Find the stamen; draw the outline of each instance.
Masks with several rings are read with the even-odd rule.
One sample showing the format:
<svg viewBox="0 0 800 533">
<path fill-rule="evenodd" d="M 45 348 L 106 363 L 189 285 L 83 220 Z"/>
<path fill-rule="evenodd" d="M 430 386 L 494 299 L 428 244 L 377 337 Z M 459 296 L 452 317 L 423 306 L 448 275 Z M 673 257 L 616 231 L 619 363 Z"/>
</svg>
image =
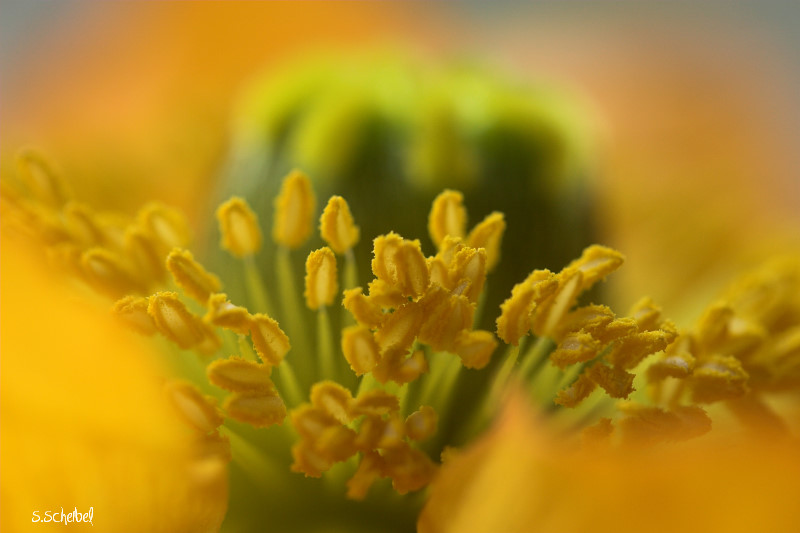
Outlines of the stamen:
<svg viewBox="0 0 800 533">
<path fill-rule="evenodd" d="M 179 299 L 177 294 L 173 292 L 159 292 L 150 297 L 148 307 L 148 313 L 152 318 L 158 329 L 163 335 L 177 344 L 180 348 L 185 349 L 193 348 L 205 339 L 205 334 L 202 321 L 191 313 Z"/>
<path fill-rule="evenodd" d="M 256 254 L 261 248 L 262 236 L 256 215 L 245 201 L 238 197 L 233 197 L 218 207 L 216 214 L 220 227 L 220 232 L 222 237 L 221 246 L 236 257 L 241 258 Z"/>
<path fill-rule="evenodd" d="M 310 253 L 307 259 L 306 264 L 305 290 L 304 294 L 307 306 L 312 310 L 316 310 L 322 307 L 331 305 L 338 291 L 337 268 L 335 255 L 329 247 L 324 247 Z"/>
<path fill-rule="evenodd" d="M 372 262 L 372 269 L 375 276 L 398 291 L 404 296 L 416 298 L 422 295 L 430 282 L 430 277 L 425 258 L 421 250 L 419 240 L 407 240 L 394 233 L 390 233 L 386 235 L 381 235 L 374 240 L 374 258 Z"/>
<path fill-rule="evenodd" d="M 68 201 L 71 195 L 66 184 L 60 175 L 56 173 L 51 165 L 42 154 L 31 149 L 26 149 L 19 152 L 17 156 L 17 172 L 23 182 L 38 201 L 52 208 L 59 209 Z"/>
<path fill-rule="evenodd" d="M 104 244 L 105 236 L 91 209 L 87 206 L 73 202 L 68 202 L 63 210 L 66 225 L 73 239 L 79 243 L 82 247 L 101 246 Z"/>
<path fill-rule="evenodd" d="M 380 351 L 372 333 L 368 327 L 359 325 L 346 328 L 342 331 L 342 350 L 345 357 L 350 366 L 358 377 L 372 371 L 380 360 Z"/>
<path fill-rule="evenodd" d="M 463 239 L 466 234 L 467 217 L 466 210 L 463 206 L 463 195 L 459 192 L 451 190 L 445 190 L 438 195 L 434 201 L 430 212 L 428 225 L 429 233 L 433 242 L 438 248 L 447 236 Z"/>
<path fill-rule="evenodd" d="M 135 227 L 129 227 L 125 235 L 124 245 L 126 253 L 136 266 L 137 277 L 147 285 L 154 285 L 164 280 L 165 275 L 164 256 L 159 254 L 157 244 L 143 231 Z"/>
<path fill-rule="evenodd" d="M 286 406 L 274 389 L 266 392 L 236 392 L 228 396 L 223 403 L 223 408 L 230 417 L 238 421 L 247 423 L 257 428 L 261 428 L 282 423 L 286 416 Z"/>
<path fill-rule="evenodd" d="M 226 294 L 221 293 L 211 295 L 208 299 L 207 304 L 208 311 L 204 318 L 204 320 L 216 326 L 224 328 L 234 332 L 240 335 L 245 335 L 249 333 L 251 326 L 252 317 L 244 307 L 236 306 L 229 301 Z"/>
<path fill-rule="evenodd" d="M 83 253 L 80 262 L 85 279 L 99 291 L 117 297 L 135 292 L 140 294 L 145 292 L 142 286 L 125 267 L 124 260 L 112 251 L 101 248 L 91 248 Z"/>
<path fill-rule="evenodd" d="M 380 305 L 377 304 L 371 296 L 364 295 L 361 287 L 358 287 L 344 291 L 343 305 L 352 315 L 359 324 L 370 329 L 377 329 L 381 324 L 385 316 Z"/>
<path fill-rule="evenodd" d="M 114 303 L 113 312 L 128 325 L 140 333 L 149 336 L 154 334 L 157 330 L 152 318 L 147 312 L 148 306 L 148 299 L 143 297 L 127 296 Z"/>
<path fill-rule="evenodd" d="M 433 408 L 426 406 L 421 406 L 418 410 L 407 417 L 405 421 L 405 432 L 408 437 L 416 441 L 423 441 L 435 434 L 438 418 Z"/>
<path fill-rule="evenodd" d="M 217 276 L 206 271 L 204 267 L 196 261 L 189 250 L 173 249 L 167 257 L 166 265 L 177 285 L 198 302 L 205 305 L 211 294 L 221 291 L 221 284 Z"/>
<path fill-rule="evenodd" d="M 279 326 L 277 322 L 268 316 L 263 314 L 257 314 L 252 316 L 250 327 L 250 334 L 255 349 L 262 361 L 273 366 L 279 365 L 290 348 L 290 344 L 289 339 Z"/>
<path fill-rule="evenodd" d="M 329 200 L 320 218 L 320 232 L 323 239 L 336 254 L 345 254 L 353 248 L 357 243 L 359 239 L 360 233 L 359 227 L 354 224 L 353 218 L 348 205 L 344 198 L 340 196 L 333 196 Z"/>
<path fill-rule="evenodd" d="M 275 200 L 275 212 L 272 232 L 273 240 L 280 245 L 290 249 L 295 249 L 301 246 L 310 236 L 313 228 L 313 219 L 316 201 L 309 179 L 302 173 L 296 170 L 290 173 L 283 181 L 280 193 Z"/>
<path fill-rule="evenodd" d="M 208 365 L 206 372 L 210 382 L 219 387 L 232 392 L 243 392 L 266 393 L 274 390 L 274 386 L 270 378 L 272 368 L 268 365 L 260 364 L 238 357 L 231 357 L 227 359 L 219 359 Z"/>
<path fill-rule="evenodd" d="M 312 386 L 310 397 L 312 405 L 320 409 L 335 419 L 342 424 L 348 424 L 352 419 L 352 410 L 353 398 L 351 392 L 334 381 L 323 381 L 317 383 Z"/>
<path fill-rule="evenodd" d="M 473 248 L 486 250 L 486 268 L 487 272 L 491 272 L 500 260 L 502 239 L 506 226 L 503 213 L 498 212 L 493 212 L 473 228 L 466 240 L 467 245 Z"/>
<path fill-rule="evenodd" d="M 209 433 L 217 428 L 224 422 L 224 418 L 214 399 L 201 393 L 195 386 L 185 382 L 175 381 L 167 384 L 165 388 L 169 398 L 184 421 L 202 433 Z"/>
<path fill-rule="evenodd" d="M 750 375 L 744 370 L 740 361 L 734 357 L 730 356 L 715 355 L 698 363 L 692 374 L 692 398 L 699 403 L 709 403 L 721 400 L 736 398 L 745 394 L 749 389 L 747 383 Z"/>
</svg>

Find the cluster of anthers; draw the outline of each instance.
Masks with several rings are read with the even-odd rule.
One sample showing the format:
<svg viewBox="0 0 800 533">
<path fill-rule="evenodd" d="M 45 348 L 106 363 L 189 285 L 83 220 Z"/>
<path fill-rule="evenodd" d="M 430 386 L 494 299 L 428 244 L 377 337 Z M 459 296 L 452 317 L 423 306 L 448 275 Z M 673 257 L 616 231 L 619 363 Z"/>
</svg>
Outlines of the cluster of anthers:
<svg viewBox="0 0 800 533">
<path fill-rule="evenodd" d="M 319 220 L 320 235 L 327 245 L 307 255 L 303 309 L 290 253 L 304 245 L 313 234 L 316 203 L 308 177 L 295 170 L 284 181 L 275 205 L 272 235 L 275 285 L 264 282 L 266 273 L 254 259 L 264 245 L 257 216 L 241 198 L 231 198 L 217 209 L 222 247 L 242 262 L 247 305 L 234 304 L 222 290 L 222 283 L 188 252 L 189 228 L 178 212 L 149 204 L 133 219 L 99 213 L 70 200 L 66 185 L 40 156 L 26 151 L 19 158 L 18 184 L 3 183 L 3 223 L 45 242 L 51 259 L 93 288 L 116 299 L 114 313 L 141 334 L 160 334 L 181 350 L 191 349 L 201 354 L 208 382 L 227 392 L 221 405 L 188 382 L 172 382 L 167 389 L 180 414 L 215 453 L 226 454 L 227 438 L 220 428 L 227 418 L 259 428 L 289 422 L 299 437 L 292 448 L 292 470 L 317 478 L 337 463 L 352 462 L 355 472 L 348 484 L 348 496 L 360 500 L 379 477 L 389 478 L 400 494 L 427 486 L 437 465 L 418 445 L 436 433 L 437 419 L 452 413 L 446 396 L 463 368 L 480 369 L 488 365 L 498 343 L 492 332 L 477 329 L 487 274 L 498 263 L 505 222 L 501 213 L 492 213 L 468 232 L 462 194 L 446 190 L 434 200 L 427 227 L 438 253 L 426 258 L 419 242 L 391 233 L 374 238 L 371 283 L 359 288 L 353 249 L 361 237 L 346 201 L 337 195 L 329 199 Z M 697 404 L 726 400 L 741 414 L 769 411 L 754 392 L 795 387 L 800 379 L 800 270 L 794 262 L 771 267 L 735 286 L 725 301 L 711 306 L 694 331 L 681 334 L 650 299 L 640 300 L 624 318 L 603 305 L 578 305 L 579 296 L 622 265 L 622 254 L 595 244 L 559 273 L 538 269 L 514 287 L 497 320 L 497 336 L 509 346 L 505 358 L 493 367 L 484 407 L 473 416 L 488 418 L 509 381 L 516 380 L 564 408 L 595 407 L 608 397 L 625 400 L 634 390 L 634 370 L 644 368 L 653 393 L 653 406 L 620 402 L 622 434 L 658 441 L 686 439 L 709 430 L 711 420 Z M 612 419 L 593 417 L 597 423 L 584 432 L 595 441 L 607 439 L 614 430 Z M 341 316 L 342 328 L 333 329 L 331 312 L 339 297 L 349 316 Z M 531 332 L 538 340 L 526 350 L 524 341 Z M 586 401 L 598 387 L 608 395 Z M 317 328 L 309 327 L 311 311 L 317 314 Z M 266 287 L 277 289 L 279 308 Z M 343 276 L 339 272 L 337 255 L 344 258 Z"/>
</svg>

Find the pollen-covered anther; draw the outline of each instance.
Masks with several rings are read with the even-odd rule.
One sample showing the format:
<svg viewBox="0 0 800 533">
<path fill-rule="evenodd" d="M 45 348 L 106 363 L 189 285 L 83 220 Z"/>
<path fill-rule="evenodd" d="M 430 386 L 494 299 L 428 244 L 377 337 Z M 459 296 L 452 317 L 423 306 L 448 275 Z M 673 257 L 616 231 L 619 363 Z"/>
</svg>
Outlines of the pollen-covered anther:
<svg viewBox="0 0 800 533">
<path fill-rule="evenodd" d="M 246 308 L 232 304 L 224 293 L 218 293 L 210 296 L 207 300 L 207 307 L 208 311 L 203 318 L 206 322 L 218 327 L 221 327 L 242 335 L 247 334 L 250 330 L 252 318 Z"/>
<path fill-rule="evenodd" d="M 582 306 L 568 313 L 562 320 L 554 334 L 554 339 L 560 342 L 567 334 L 581 331 L 582 330 L 596 338 L 615 317 L 615 315 L 609 307 L 601 305 L 589 305 Z"/>
<path fill-rule="evenodd" d="M 343 254 L 354 247 L 357 243 L 359 239 L 360 233 L 359 227 L 354 224 L 353 218 L 346 200 L 340 196 L 332 196 L 324 209 L 320 219 L 320 232 L 323 239 L 336 254 Z"/>
<path fill-rule="evenodd" d="M 476 303 L 482 291 L 486 278 L 487 269 L 486 266 L 486 252 L 482 249 L 477 249 L 465 246 L 455 254 L 453 261 L 449 269 L 449 279 L 453 282 L 453 286 L 448 288 L 457 292 L 462 293 L 468 298 L 470 302 Z M 457 289 L 464 287 L 460 291 Z"/>
<path fill-rule="evenodd" d="M 275 200 L 275 211 L 272 235 L 275 242 L 289 249 L 295 249 L 302 245 L 311 235 L 313 227 L 313 220 L 316 200 L 308 177 L 300 171 L 294 170 L 283 181 L 280 193 Z"/>
<path fill-rule="evenodd" d="M 421 406 L 419 409 L 407 417 L 405 421 L 405 434 L 411 439 L 415 441 L 423 441 L 429 438 L 435 433 L 437 425 L 438 416 L 431 406 Z"/>
<path fill-rule="evenodd" d="M 290 468 L 293 472 L 303 473 L 307 477 L 313 477 L 318 478 L 333 466 L 333 461 L 326 458 L 312 448 L 308 442 L 302 440 L 291 447 L 293 462 Z"/>
<path fill-rule="evenodd" d="M 363 415 L 380 416 L 399 411 L 399 401 L 398 397 L 388 392 L 378 389 L 374 389 L 361 394 L 355 399 L 352 405 L 351 414 L 355 417 Z"/>
<path fill-rule="evenodd" d="M 594 382 L 605 390 L 607 394 L 613 398 L 626 398 L 634 391 L 633 384 L 634 375 L 616 367 L 611 367 L 601 363 L 598 363 L 586 370 L 586 375 Z"/>
<path fill-rule="evenodd" d="M 149 297 L 148 313 L 152 318 L 158 329 L 163 335 L 177 344 L 180 348 L 185 349 L 193 348 L 204 339 L 205 335 L 202 321 L 190 312 L 174 292 L 159 292 Z"/>
<path fill-rule="evenodd" d="M 554 365 L 563 370 L 570 365 L 589 361 L 595 357 L 603 346 L 588 333 L 581 331 L 566 335 L 556 349 L 550 355 L 550 360 Z"/>
<path fill-rule="evenodd" d="M 558 275 L 558 285 L 555 291 L 541 302 L 532 312 L 530 328 L 537 336 L 554 337 L 567 312 L 575 305 L 583 283 L 583 275 L 578 269 L 567 274 L 563 272 Z"/>
<path fill-rule="evenodd" d="M 333 462 L 340 462 L 348 459 L 359 451 L 355 445 L 357 434 L 352 429 L 339 425 L 327 428 L 322 432 L 317 440 L 313 444 L 316 451 L 323 457 Z"/>
<path fill-rule="evenodd" d="M 486 268 L 487 272 L 491 272 L 498 263 L 500 259 L 500 254 L 502 239 L 506 227 L 506 223 L 503 214 L 499 212 L 493 212 L 471 230 L 466 240 L 466 244 L 473 248 L 480 249 L 484 249 L 486 253 Z"/>
<path fill-rule="evenodd" d="M 310 397 L 312 405 L 323 411 L 341 423 L 346 424 L 352 420 L 352 410 L 353 398 L 351 392 L 339 384 L 331 381 L 323 381 L 314 384 L 312 387 Z"/>
<path fill-rule="evenodd" d="M 703 409 L 695 406 L 682 406 L 669 411 L 654 407 L 648 407 L 628 402 L 621 402 L 618 407 L 625 415 L 619 423 L 623 437 L 623 443 L 640 446 L 662 442 L 677 442 L 700 436 L 708 432 L 711 428 L 711 420 Z"/>
<path fill-rule="evenodd" d="M 92 246 L 96 245 L 100 246 L 104 245 L 105 235 L 96 218 L 94 212 L 87 206 L 73 202 L 69 202 L 64 206 L 63 213 L 67 229 L 71 235 L 74 242 L 84 247 Z"/>
<path fill-rule="evenodd" d="M 332 304 L 338 291 L 337 269 L 336 258 L 332 250 L 326 246 L 310 253 L 306 262 L 305 290 L 304 294 L 307 306 L 311 309 L 315 310 Z"/>
<path fill-rule="evenodd" d="M 193 385 L 180 381 L 174 381 L 167 384 L 165 388 L 168 397 L 183 420 L 189 425 L 204 434 L 213 431 L 224 422 L 224 417 L 213 398 L 204 395 Z"/>
<path fill-rule="evenodd" d="M 581 439 L 583 447 L 594 448 L 598 448 L 608 444 L 614 430 L 611 419 L 603 417 L 599 419 L 594 425 L 584 428 L 581 433 Z"/>
<path fill-rule="evenodd" d="M 558 392 L 553 402 L 557 404 L 569 408 L 574 408 L 590 395 L 598 385 L 584 372 L 568 387 Z"/>
<path fill-rule="evenodd" d="M 436 472 L 436 466 L 427 455 L 419 450 L 406 446 L 388 452 L 383 455 L 385 462 L 385 472 L 392 480 L 393 487 L 400 495 L 409 492 L 419 490 L 429 484 Z"/>
<path fill-rule="evenodd" d="M 466 234 L 467 216 L 466 210 L 463 205 L 463 196 L 460 192 L 452 190 L 445 190 L 434 199 L 429 216 L 428 225 L 429 233 L 433 242 L 438 248 L 447 236 L 455 237 L 460 239 L 464 238 Z"/>
<path fill-rule="evenodd" d="M 424 321 L 418 335 L 420 341 L 425 343 L 435 350 L 450 350 L 454 345 L 459 334 L 472 326 L 474 312 L 474 307 L 465 296 L 450 294 L 440 286 L 434 285 L 419 302 L 424 311 Z"/>
<path fill-rule="evenodd" d="M 582 273 L 581 282 L 578 290 L 578 294 L 590 288 L 597 282 L 603 279 L 620 267 L 624 261 L 624 256 L 620 253 L 608 247 L 597 245 L 593 245 L 586 248 L 580 257 L 568 265 L 563 271 L 564 277 L 568 278 L 576 271 Z"/>
<path fill-rule="evenodd" d="M 136 227 L 129 227 L 125 234 L 124 241 L 124 248 L 128 257 L 130 258 L 135 266 L 136 275 L 144 283 L 148 285 L 163 281 L 165 275 L 164 256 L 159 253 L 158 244 L 144 231 Z"/>
<path fill-rule="evenodd" d="M 374 241 L 374 257 L 372 263 L 372 269 L 375 276 L 399 292 L 404 296 L 416 298 L 422 295 L 429 285 L 430 277 L 426 260 L 421 250 L 419 241 L 406 240 L 393 232 L 386 235 L 378 236 Z"/>
<path fill-rule="evenodd" d="M 25 149 L 18 153 L 16 162 L 19 177 L 38 201 L 52 208 L 61 208 L 69 199 L 70 193 L 65 182 L 43 155 L 33 149 Z"/>
<path fill-rule="evenodd" d="M 223 403 L 223 408 L 230 417 L 238 421 L 247 423 L 257 428 L 265 427 L 282 423 L 287 414 L 286 407 L 275 389 L 264 392 L 258 391 L 236 392 L 228 396 Z"/>
<path fill-rule="evenodd" d="M 372 332 L 369 328 L 361 325 L 346 327 L 342 332 L 341 344 L 343 353 L 351 368 L 358 377 L 373 370 L 380 360 L 380 351 Z"/>
<path fill-rule="evenodd" d="M 360 325 L 371 329 L 375 329 L 379 327 L 384 318 L 384 314 L 380 306 L 371 297 L 364 295 L 361 286 L 356 288 L 345 290 L 342 304 L 351 314 Z"/>
<path fill-rule="evenodd" d="M 355 500 L 363 500 L 372 484 L 383 475 L 384 461 L 378 453 L 369 451 L 363 455 L 357 469 L 352 478 L 347 481 L 347 498 Z"/>
<path fill-rule="evenodd" d="M 658 329 L 661 321 L 661 308 L 654 303 L 652 299 L 648 297 L 644 297 L 634 304 L 628 315 L 635 320 L 640 330 L 647 331 Z"/>
<path fill-rule="evenodd" d="M 423 374 L 428 372 L 429 368 L 428 363 L 423 350 L 414 350 L 409 357 L 404 358 L 396 365 L 391 370 L 391 380 L 399 384 L 409 383 L 416 380 Z"/>
<path fill-rule="evenodd" d="M 210 382 L 219 387 L 232 392 L 260 392 L 264 393 L 274 390 L 274 385 L 270 379 L 271 371 L 271 366 L 248 361 L 240 357 L 232 357 L 225 359 L 218 359 L 208 365 L 206 372 Z"/>
<path fill-rule="evenodd" d="M 241 258 L 253 255 L 260 250 L 262 243 L 262 234 L 258 224 L 257 216 L 243 199 L 237 197 L 233 197 L 217 208 L 216 215 L 219 223 L 221 236 L 221 246 L 236 257 Z"/>
<path fill-rule="evenodd" d="M 279 365 L 290 348 L 290 344 L 288 336 L 283 332 L 275 320 L 264 314 L 256 314 L 251 316 L 250 325 L 250 335 L 255 349 L 261 359 L 265 362 L 273 366 Z"/>
<path fill-rule="evenodd" d="M 382 355 L 391 350 L 396 351 L 407 352 L 411 347 L 423 324 L 425 318 L 422 306 L 417 302 L 408 302 L 407 304 L 395 310 L 377 331 L 374 336 Z"/>
<path fill-rule="evenodd" d="M 135 279 L 125 265 L 124 259 L 117 254 L 109 250 L 101 248 L 91 248 L 81 255 L 80 263 L 84 279 L 98 290 L 116 297 L 131 293 L 143 293 L 144 289 L 141 283 Z"/>
<path fill-rule="evenodd" d="M 696 360 L 688 350 L 690 349 L 690 339 L 687 335 L 679 338 L 669 346 L 665 352 L 652 364 L 647 368 L 647 377 L 650 382 L 655 382 L 660 381 L 668 377 L 682 378 L 686 378 L 693 372 Z"/>
<path fill-rule="evenodd" d="M 515 285 L 510 296 L 501 306 L 501 313 L 496 322 L 498 335 L 505 343 L 517 346 L 521 338 L 530 332 L 531 314 L 538 305 L 549 298 L 558 288 L 558 281 L 555 275 L 547 270 L 536 270 L 531 273 L 525 281 Z"/>
<path fill-rule="evenodd" d="M 480 369 L 485 367 L 489 363 L 498 343 L 495 337 L 491 332 L 482 330 L 477 330 L 473 331 L 462 331 L 456 339 L 452 349 L 459 357 L 464 367 L 474 369 Z"/>
<path fill-rule="evenodd" d="M 126 324 L 138 332 L 145 335 L 153 335 L 156 331 L 156 327 L 151 316 L 147 313 L 148 305 L 148 299 L 143 297 L 127 296 L 114 303 L 113 313 Z"/>
<path fill-rule="evenodd" d="M 707 359 L 698 362 L 691 376 L 692 384 L 692 399 L 699 403 L 711 403 L 717 401 L 737 398 L 748 392 L 748 385 L 749 375 L 744 369 L 740 361 L 734 357 L 730 356 L 715 355 Z"/>
<path fill-rule="evenodd" d="M 182 214 L 176 210 L 157 203 L 151 203 L 144 206 L 137 214 L 137 225 L 142 228 L 154 239 L 160 244 L 160 253 L 165 254 L 174 248 L 186 247 L 190 240 L 190 233 L 188 223 Z"/>
<path fill-rule="evenodd" d="M 176 248 L 171 251 L 166 260 L 166 265 L 177 285 L 198 302 L 205 305 L 211 294 L 221 291 L 221 284 L 217 276 L 207 271 L 201 264 L 197 262 L 189 251 Z"/>
<path fill-rule="evenodd" d="M 291 411 L 291 419 L 292 425 L 302 438 L 311 441 L 315 441 L 327 428 L 340 425 L 340 423 L 326 412 L 319 408 L 308 404 L 305 404 Z"/>
<path fill-rule="evenodd" d="M 663 350 L 674 340 L 677 334 L 671 331 L 667 332 L 660 330 L 653 331 L 645 331 L 624 337 L 615 342 L 611 350 L 605 357 L 605 360 L 617 367 L 625 369 L 631 369 L 637 366 L 645 357 Z"/>
<path fill-rule="evenodd" d="M 397 308 L 408 302 L 408 298 L 401 293 L 397 288 L 386 282 L 380 279 L 374 279 L 368 283 L 368 297 L 372 306 L 383 309 Z"/>
</svg>

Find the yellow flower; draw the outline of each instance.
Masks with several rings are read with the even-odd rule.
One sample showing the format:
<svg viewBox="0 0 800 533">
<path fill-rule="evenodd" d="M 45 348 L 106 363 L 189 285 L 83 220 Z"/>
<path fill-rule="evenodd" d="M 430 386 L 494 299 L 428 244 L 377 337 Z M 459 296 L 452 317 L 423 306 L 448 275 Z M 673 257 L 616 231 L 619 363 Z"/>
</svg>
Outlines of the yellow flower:
<svg viewBox="0 0 800 533">
<path fill-rule="evenodd" d="M 358 190 L 363 183 L 346 183 L 367 135 L 356 118 L 392 110 L 397 102 L 378 92 L 365 112 L 342 91 L 297 113 L 291 122 L 248 133 L 278 149 L 288 140 L 296 158 L 326 175 L 316 182 L 297 169 L 271 184 L 275 199 L 260 191 L 255 209 L 244 196 L 227 198 L 217 210 L 220 249 L 196 260 L 187 225 L 177 211 L 151 203 L 132 218 L 105 214 L 73 200 L 66 185 L 41 156 L 22 153 L 18 177 L 3 184 L 4 229 L 11 238 L 37 242 L 40 258 L 80 287 L 88 301 L 106 297 L 115 317 L 146 338 L 141 353 L 160 353 L 165 367 L 141 372 L 164 380 L 158 402 L 120 355 L 125 387 L 115 386 L 114 365 L 92 363 L 98 354 L 117 362 L 113 341 L 95 345 L 100 353 L 81 359 L 94 381 L 62 406 L 87 418 L 71 438 L 88 448 L 110 428 L 123 434 L 115 444 L 134 454 L 125 467 L 145 462 L 155 473 L 136 483 L 137 490 L 163 486 L 169 494 L 126 503 L 139 510 L 166 505 L 172 513 L 158 528 L 215 531 L 228 504 L 224 477 L 229 459 L 235 488 L 225 526 L 232 530 L 399 530 L 450 531 L 610 530 L 627 520 L 615 504 L 634 489 L 634 516 L 649 529 L 716 524 L 691 517 L 716 489 L 731 486 L 724 466 L 767 452 L 752 431 L 778 442 L 763 472 L 751 466 L 738 470 L 757 482 L 781 473 L 777 466 L 791 442 L 799 381 L 800 268 L 791 260 L 766 266 L 711 305 L 693 329 L 681 330 L 647 297 L 623 313 L 587 301 L 593 287 L 621 268 L 625 257 L 609 246 L 589 245 L 576 258 L 509 279 L 502 257 L 519 269 L 524 252 L 519 238 L 506 243 L 506 215 L 493 211 L 470 230 L 465 193 L 448 188 L 433 197 L 427 217 L 418 213 L 420 189 L 403 200 L 413 226 L 427 226 L 432 247 L 417 234 L 387 229 L 371 233 L 386 218 L 359 219 L 359 204 L 349 204 L 347 194 L 332 194 L 321 212 L 317 210 L 316 189 Z M 476 130 L 531 125 L 509 119 L 523 105 L 500 87 L 484 86 L 469 73 L 457 72 L 443 86 L 507 97 L 508 109 L 490 107 L 476 117 L 446 100 L 439 85 L 424 90 L 426 111 L 412 138 L 403 176 L 410 189 L 428 187 L 441 170 L 475 194 L 490 185 L 473 155 L 499 149 L 496 138 L 463 140 L 455 123 L 471 124 Z M 67 305 L 47 307 L 65 322 L 20 312 L 24 340 L 37 335 L 36 361 L 47 357 L 44 341 L 77 350 L 91 326 Z M 38 382 L 49 392 L 65 384 L 14 369 L 23 378 L 8 392 L 16 405 L 48 406 L 35 392 Z M 536 201 L 546 206 L 574 189 L 559 169 L 538 176 Z M 88 454 L 101 482 L 78 478 L 77 484 L 97 488 L 92 497 L 120 493 L 103 454 Z M 788 500 L 783 492 L 764 505 L 757 516 L 781 515 L 768 523 L 780 531 Z M 341 144 L 324 144 L 340 113 L 359 127 L 341 133 Z M 743 421 L 747 436 L 706 462 L 738 429 L 721 404 Z M 42 413 L 15 415 L 22 436 L 43 419 Z M 509 181 L 505 194 L 531 201 L 531 186 Z M 699 490 L 680 491 L 694 471 L 709 467 Z M 12 268 L 12 280 L 27 289 L 36 280 Z M 106 513 L 126 517 L 128 507 L 113 500 Z M 486 437 L 472 445 L 505 406 L 505 414 Z M 526 404 L 546 411 L 533 428 Z M 747 522 L 725 515 L 719 523 L 738 527 Z M 371 201 L 367 212 L 379 213 L 386 198 Z M 368 276 L 359 257 L 371 249 Z M 22 473 L 14 470 L 11 483 L 25 487 Z M 19 341 L 12 350 L 16 361 L 27 345 Z M 789 457 L 786 473 L 794 474 L 797 462 Z M 18 298 L 30 308 L 32 291 Z M 132 430 L 152 418 L 144 434 Z M 108 401 L 122 395 L 132 404 Z"/>
</svg>

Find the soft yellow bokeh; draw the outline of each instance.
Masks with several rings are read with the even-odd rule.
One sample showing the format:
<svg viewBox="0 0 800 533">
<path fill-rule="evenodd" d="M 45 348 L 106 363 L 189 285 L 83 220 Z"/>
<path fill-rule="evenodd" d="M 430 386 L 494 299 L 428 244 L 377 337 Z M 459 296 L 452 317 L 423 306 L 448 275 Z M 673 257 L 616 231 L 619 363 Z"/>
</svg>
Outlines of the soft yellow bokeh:
<svg viewBox="0 0 800 533">
<path fill-rule="evenodd" d="M 107 308 L 55 279 L 54 274 L 40 265 L 40 258 L 4 235 L 2 254 L 2 367 L 1 382 L 2 531 L 64 531 L 64 524 L 32 523 L 34 510 L 43 520 L 45 511 L 86 513 L 93 507 L 93 525 L 69 524 L 70 530 L 117 531 L 217 531 L 227 507 L 227 469 L 224 461 L 201 449 L 165 400 L 156 355 L 141 339 L 111 321 Z"/>
</svg>

